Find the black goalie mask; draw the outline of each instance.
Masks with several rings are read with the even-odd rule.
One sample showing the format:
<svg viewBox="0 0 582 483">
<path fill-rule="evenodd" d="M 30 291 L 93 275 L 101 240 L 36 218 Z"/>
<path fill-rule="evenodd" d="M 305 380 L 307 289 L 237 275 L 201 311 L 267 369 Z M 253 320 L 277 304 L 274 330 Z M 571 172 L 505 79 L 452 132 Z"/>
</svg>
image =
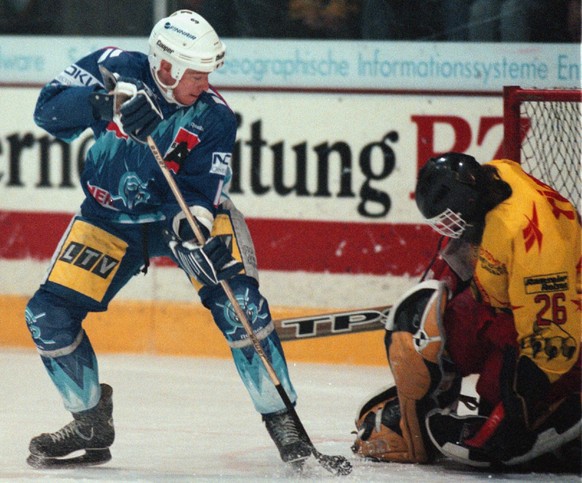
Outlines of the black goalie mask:
<svg viewBox="0 0 582 483">
<path fill-rule="evenodd" d="M 460 238 L 466 228 L 478 223 L 482 222 L 485 212 L 482 206 L 481 196 L 484 179 L 481 165 L 471 156 L 459 153 L 447 153 L 437 157 L 429 159 L 423 168 L 419 172 L 415 194 L 416 203 L 421 213 L 435 230 L 442 235 L 453 238 Z"/>
</svg>

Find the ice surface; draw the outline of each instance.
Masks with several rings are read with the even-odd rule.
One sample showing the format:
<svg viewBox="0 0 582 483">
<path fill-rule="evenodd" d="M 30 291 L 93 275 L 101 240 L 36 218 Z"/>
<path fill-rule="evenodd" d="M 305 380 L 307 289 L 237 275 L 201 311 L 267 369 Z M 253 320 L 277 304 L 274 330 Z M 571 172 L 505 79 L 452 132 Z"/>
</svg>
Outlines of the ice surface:
<svg viewBox="0 0 582 483">
<path fill-rule="evenodd" d="M 0 481 L 97 482 L 129 481 L 134 482 L 280 482 L 340 481 L 351 482 L 468 482 L 485 480 L 499 482 L 581 482 L 579 475 L 531 474 L 475 472 L 468 468 L 453 464 L 437 466 L 373 463 L 354 457 L 349 448 L 353 441 L 354 418 L 361 401 L 392 381 L 388 368 L 376 367 L 290 364 L 290 373 L 300 397 L 297 411 L 317 449 L 324 454 L 345 456 L 354 464 L 353 474 L 346 477 L 336 477 L 322 469 L 312 457 L 303 476 L 294 475 L 281 461 L 242 385 L 231 361 L 216 359 L 179 358 L 136 355 L 99 355 L 101 380 L 114 386 L 114 412 L 117 438 L 112 448 L 113 460 L 105 465 L 79 470 L 34 470 L 25 463 L 30 437 L 42 432 L 58 430 L 70 420 L 35 351 L 2 348 L 0 354 Z"/>
</svg>

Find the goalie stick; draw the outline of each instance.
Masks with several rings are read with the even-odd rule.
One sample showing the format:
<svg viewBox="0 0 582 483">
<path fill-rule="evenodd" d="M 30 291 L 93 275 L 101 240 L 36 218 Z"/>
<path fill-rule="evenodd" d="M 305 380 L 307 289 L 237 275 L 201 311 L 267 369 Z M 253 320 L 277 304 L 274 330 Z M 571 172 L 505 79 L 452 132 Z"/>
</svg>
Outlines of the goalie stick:
<svg viewBox="0 0 582 483">
<path fill-rule="evenodd" d="M 357 309 L 291 318 L 284 318 L 273 320 L 281 341 L 303 340 L 304 339 L 370 331 L 385 329 L 385 324 L 392 305 L 378 307 Z"/>
<path fill-rule="evenodd" d="M 307 433 L 294 407 L 280 381 L 272 365 L 268 359 L 261 345 L 235 295 L 227 281 L 221 279 L 220 284 L 232 305 L 236 315 L 252 343 L 254 348 L 284 404 L 305 441 L 309 446 L 312 454 L 319 463 L 327 470 L 336 475 L 349 475 L 353 469 L 351 463 L 342 456 L 331 456 L 320 453 L 315 447 Z M 205 238 L 188 207 L 178 186 L 164 160 L 155 142 L 151 136 L 147 136 L 147 144 L 163 174 L 175 198 L 184 214 L 200 245 L 204 244 Z"/>
</svg>

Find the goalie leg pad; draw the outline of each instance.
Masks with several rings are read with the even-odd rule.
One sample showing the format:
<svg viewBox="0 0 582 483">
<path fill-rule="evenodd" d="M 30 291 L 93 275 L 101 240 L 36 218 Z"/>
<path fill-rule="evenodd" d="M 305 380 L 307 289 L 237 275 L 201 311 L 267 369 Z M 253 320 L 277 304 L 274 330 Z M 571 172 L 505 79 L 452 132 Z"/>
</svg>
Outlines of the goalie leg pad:
<svg viewBox="0 0 582 483">
<path fill-rule="evenodd" d="M 417 404 L 426 396 L 430 396 L 430 389 L 432 385 L 431 373 L 422 358 L 414 349 L 411 334 L 403 332 L 394 332 L 389 347 L 389 359 L 396 384 L 401 414 L 400 427 L 408 452 L 408 461 L 422 463 L 430 461 L 429 449 L 425 443 L 429 441 L 425 436 L 424 431 L 419 422 L 419 418 L 424 419 L 423 411 L 417 411 Z"/>
<path fill-rule="evenodd" d="M 460 379 L 445 349 L 446 338 L 443 322 L 443 315 L 446 307 L 448 294 L 445 283 L 433 280 L 420 283 L 411 289 L 398 300 L 389 315 L 385 342 L 388 358 L 400 395 L 413 400 L 419 400 L 428 395 L 441 407 L 449 405 L 459 393 Z M 416 377 L 409 376 L 412 371 Z M 415 367 L 411 372 L 410 366 Z"/>
<path fill-rule="evenodd" d="M 417 462 L 411 458 L 408 445 L 400 428 L 400 407 L 396 387 L 392 386 L 374 396 L 361 407 L 356 420 L 357 436 L 351 450 L 359 456 L 378 461 L 410 463 Z"/>
<path fill-rule="evenodd" d="M 502 461 L 506 465 L 515 465 L 528 462 L 539 456 L 554 452 L 565 446 L 571 441 L 578 440 L 582 437 L 581 400 L 581 394 L 572 394 L 563 400 L 551 406 L 548 414 L 541 416 L 534 424 L 534 428 L 536 435 L 534 443 L 527 453 Z"/>
<path fill-rule="evenodd" d="M 356 454 L 383 461 L 422 463 L 430 461 L 435 454 L 425 430 L 424 419 L 428 411 L 437 406 L 448 405 L 456 399 L 460 391 L 460 378 L 453 371 L 444 351 L 444 334 L 441 321 L 448 295 L 443 282 L 429 281 L 420 284 L 404 294 L 391 311 L 389 316 L 385 341 L 388 358 L 394 377 L 396 385 L 370 399 L 360 411 L 356 422 L 357 438 L 352 449 Z"/>
</svg>

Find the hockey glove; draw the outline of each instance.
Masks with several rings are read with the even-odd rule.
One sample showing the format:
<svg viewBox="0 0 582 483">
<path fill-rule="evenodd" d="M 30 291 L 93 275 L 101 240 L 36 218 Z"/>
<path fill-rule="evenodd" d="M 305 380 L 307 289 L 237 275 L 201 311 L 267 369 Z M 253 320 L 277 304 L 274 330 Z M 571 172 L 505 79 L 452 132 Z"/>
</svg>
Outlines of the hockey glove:
<svg viewBox="0 0 582 483">
<path fill-rule="evenodd" d="M 168 243 L 179 264 L 187 274 L 194 278 L 203 285 L 212 286 L 219 284 L 223 280 L 227 280 L 235 276 L 244 268 L 242 263 L 236 261 L 220 238 L 214 237 L 209 238 L 202 247 L 201 247 L 193 241 L 181 241 L 173 235 Z"/>
<path fill-rule="evenodd" d="M 92 106 L 95 119 L 100 120 L 113 121 L 120 127 L 123 132 L 138 142 L 145 143 L 146 137 L 151 134 L 163 118 L 161 111 L 154 101 L 153 92 L 141 81 L 134 78 L 121 77 L 102 68 L 102 73 L 106 90 L 100 89 L 90 95 L 89 100 Z"/>
<path fill-rule="evenodd" d="M 120 109 L 122 104 L 135 96 L 138 92 L 138 88 L 144 87 L 143 83 L 137 79 L 127 78 L 122 78 L 117 74 L 110 71 L 101 65 L 99 68 L 102 76 L 104 87 L 93 92 L 89 97 L 89 101 L 92 106 L 95 119 L 116 122 L 121 128 L 120 115 Z"/>
<path fill-rule="evenodd" d="M 155 129 L 162 120 L 163 116 L 159 108 L 155 103 L 153 93 L 141 81 L 134 79 L 128 79 L 120 78 L 116 88 L 122 84 L 134 84 L 137 90 L 135 95 L 121 105 L 119 110 L 121 117 L 120 119 L 123 130 L 131 137 L 138 142 L 145 143 L 147 138 Z"/>
</svg>

